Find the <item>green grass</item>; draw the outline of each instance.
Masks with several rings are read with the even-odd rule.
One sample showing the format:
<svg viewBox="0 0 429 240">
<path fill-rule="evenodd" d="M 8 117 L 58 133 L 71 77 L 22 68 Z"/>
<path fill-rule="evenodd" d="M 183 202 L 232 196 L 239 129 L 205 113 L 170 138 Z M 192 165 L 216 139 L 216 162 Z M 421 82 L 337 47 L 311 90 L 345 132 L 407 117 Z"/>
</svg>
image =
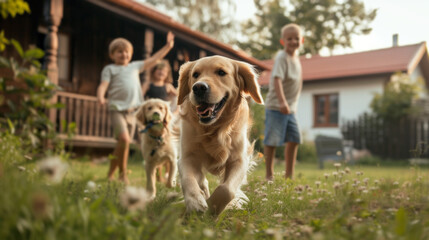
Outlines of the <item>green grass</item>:
<svg viewBox="0 0 429 240">
<path fill-rule="evenodd" d="M 316 163 L 297 163 L 294 181 L 282 179 L 283 163 L 277 162 L 275 180 L 271 184 L 264 181 L 264 163 L 260 162 L 256 169 L 249 175 L 249 183 L 242 188 L 251 201 L 240 210 L 226 210 L 216 218 L 206 213 L 196 213 L 184 216 L 183 196 L 172 200 L 167 197 L 168 193 L 173 192 L 181 193 L 180 188 L 168 189 L 159 183 L 157 198 L 142 211 L 131 212 L 120 205 L 119 197 L 125 188 L 120 182 L 106 182 L 108 163 L 94 164 L 87 160 L 67 160 L 69 167 L 63 180 L 57 184 L 50 183 L 37 172 L 36 163 L 37 159 L 30 160 L 24 157 L 25 151 L 20 148 L 19 140 L 9 137 L 2 137 L 0 147 L 0 190 L 0 239 L 261 239 L 429 239 L 429 169 L 409 166 L 348 166 L 351 173 L 346 173 L 340 179 L 341 171 L 345 171 L 345 165 L 341 166 L 335 179 L 333 172 L 338 170 L 331 164 L 325 164 L 326 169 L 319 170 Z M 136 156 L 129 164 L 131 186 L 145 186 L 145 175 L 142 164 Z M 212 192 L 217 184 L 216 178 L 208 176 Z M 88 189 L 87 182 L 92 180 L 97 185 L 95 189 Z M 315 182 L 320 182 L 319 188 Z M 325 174 L 329 174 L 326 180 Z"/>
</svg>

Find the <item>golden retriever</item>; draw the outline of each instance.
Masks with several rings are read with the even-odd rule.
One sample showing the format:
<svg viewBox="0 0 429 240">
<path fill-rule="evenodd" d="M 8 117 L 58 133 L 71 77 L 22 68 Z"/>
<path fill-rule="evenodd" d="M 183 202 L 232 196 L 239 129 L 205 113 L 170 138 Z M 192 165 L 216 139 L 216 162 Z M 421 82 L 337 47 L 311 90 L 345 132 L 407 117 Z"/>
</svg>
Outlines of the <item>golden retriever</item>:
<svg viewBox="0 0 429 240">
<path fill-rule="evenodd" d="M 146 126 L 144 130 L 140 131 L 141 135 L 141 147 L 143 158 L 145 162 L 145 167 L 147 179 L 147 189 L 153 199 L 156 194 L 156 187 L 155 183 L 156 179 L 156 168 L 161 166 L 166 163 L 169 165 L 168 178 L 166 184 L 167 187 L 174 187 L 177 173 L 177 151 L 173 139 L 171 131 L 171 123 L 172 115 L 169 107 L 169 103 L 160 99 L 148 99 L 140 108 L 136 115 L 137 120 L 141 125 Z"/>
<path fill-rule="evenodd" d="M 246 63 L 219 56 L 211 56 L 183 64 L 179 72 L 178 102 L 181 118 L 179 171 L 181 184 L 187 211 L 204 211 L 208 209 L 211 213 L 220 214 L 233 199 L 237 206 L 248 199 L 239 188 L 245 182 L 253 149 L 248 141 L 249 115 L 249 108 L 246 98 L 249 94 L 257 103 L 264 104 L 257 81 L 257 75 L 252 67 Z M 206 171 L 220 177 L 220 184 L 210 196 L 208 182 L 205 176 Z"/>
</svg>

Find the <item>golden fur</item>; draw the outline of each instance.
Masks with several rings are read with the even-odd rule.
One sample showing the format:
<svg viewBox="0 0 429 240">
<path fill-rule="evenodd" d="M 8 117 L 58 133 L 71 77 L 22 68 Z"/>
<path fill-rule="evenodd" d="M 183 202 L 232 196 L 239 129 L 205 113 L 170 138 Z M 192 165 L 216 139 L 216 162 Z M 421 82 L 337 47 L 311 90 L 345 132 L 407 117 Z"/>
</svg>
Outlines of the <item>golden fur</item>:
<svg viewBox="0 0 429 240">
<path fill-rule="evenodd" d="M 169 103 L 160 99 L 149 99 L 143 104 L 137 113 L 136 117 L 139 124 L 146 127 L 147 131 L 141 134 L 141 149 L 144 161 L 145 161 L 145 167 L 147 179 L 147 189 L 153 198 L 156 194 L 156 187 L 155 183 L 156 177 L 156 168 L 164 164 L 168 164 L 168 178 L 166 184 L 167 187 L 173 187 L 175 184 L 175 180 L 177 173 L 177 152 L 173 140 L 171 130 L 171 124 L 172 115 L 169 108 Z M 150 123 L 156 123 L 151 128 Z"/>
<path fill-rule="evenodd" d="M 213 214 L 218 214 L 235 198 L 248 199 L 241 191 L 240 187 L 245 181 L 251 155 L 253 151 L 248 141 L 249 115 L 249 108 L 246 98 L 249 94 L 258 103 L 263 103 L 255 71 L 249 64 L 220 56 L 204 57 L 196 61 L 186 63 L 180 67 L 178 103 L 181 108 L 181 126 L 179 170 L 182 188 L 185 200 L 187 211 L 204 211 L 208 208 Z M 220 185 L 216 188 L 211 196 L 208 187 L 208 183 L 204 174 L 205 170 L 220 177 Z"/>
</svg>

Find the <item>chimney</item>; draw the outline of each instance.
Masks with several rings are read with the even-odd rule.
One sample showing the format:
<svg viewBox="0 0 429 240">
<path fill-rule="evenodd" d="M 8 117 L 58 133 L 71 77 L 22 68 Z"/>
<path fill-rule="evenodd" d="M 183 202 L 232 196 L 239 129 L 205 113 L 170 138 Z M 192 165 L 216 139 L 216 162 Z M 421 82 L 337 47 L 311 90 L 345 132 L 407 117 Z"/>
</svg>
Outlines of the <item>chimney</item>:
<svg viewBox="0 0 429 240">
<path fill-rule="evenodd" d="M 392 47 L 397 47 L 398 45 L 398 34 L 396 33 L 392 35 Z"/>
</svg>

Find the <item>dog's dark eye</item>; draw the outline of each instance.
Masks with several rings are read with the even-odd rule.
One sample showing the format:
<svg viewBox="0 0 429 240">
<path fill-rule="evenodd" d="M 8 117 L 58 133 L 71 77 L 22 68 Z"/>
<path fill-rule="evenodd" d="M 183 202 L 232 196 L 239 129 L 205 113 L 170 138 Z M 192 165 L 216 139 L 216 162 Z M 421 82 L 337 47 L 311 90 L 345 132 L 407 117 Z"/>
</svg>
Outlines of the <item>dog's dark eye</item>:
<svg viewBox="0 0 429 240">
<path fill-rule="evenodd" d="M 220 68 L 217 72 L 218 75 L 221 76 L 225 76 L 227 73 L 221 69 Z"/>
<path fill-rule="evenodd" d="M 193 78 L 198 78 L 199 74 L 198 72 L 194 72 L 192 75 Z"/>
<path fill-rule="evenodd" d="M 148 107 L 148 110 L 152 110 L 152 107 Z"/>
</svg>

